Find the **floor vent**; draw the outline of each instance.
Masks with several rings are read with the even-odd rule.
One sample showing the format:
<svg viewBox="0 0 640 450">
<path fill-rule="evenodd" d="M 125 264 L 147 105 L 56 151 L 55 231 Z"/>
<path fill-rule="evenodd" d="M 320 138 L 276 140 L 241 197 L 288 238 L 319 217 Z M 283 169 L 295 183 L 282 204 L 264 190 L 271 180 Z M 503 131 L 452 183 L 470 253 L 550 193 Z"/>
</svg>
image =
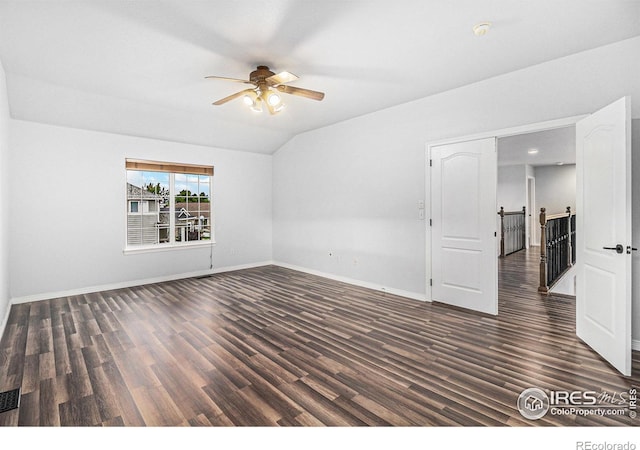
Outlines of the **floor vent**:
<svg viewBox="0 0 640 450">
<path fill-rule="evenodd" d="M 12 390 L 3 392 L 0 393 L 0 413 L 1 413 L 18 408 L 19 404 L 20 396 L 20 388 Z"/>
</svg>

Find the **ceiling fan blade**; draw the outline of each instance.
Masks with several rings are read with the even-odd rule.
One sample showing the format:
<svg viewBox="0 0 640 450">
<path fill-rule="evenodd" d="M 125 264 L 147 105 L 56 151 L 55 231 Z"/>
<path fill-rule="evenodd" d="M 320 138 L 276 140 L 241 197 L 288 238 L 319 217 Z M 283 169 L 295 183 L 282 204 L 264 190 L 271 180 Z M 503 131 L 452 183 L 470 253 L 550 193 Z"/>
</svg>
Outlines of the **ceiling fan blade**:
<svg viewBox="0 0 640 450">
<path fill-rule="evenodd" d="M 254 91 L 253 89 L 245 89 L 247 90 L 240 91 L 233 94 L 229 96 L 219 100 L 213 103 L 213 105 L 217 105 L 216 106 L 224 104 L 234 99 Z"/>
<path fill-rule="evenodd" d="M 209 79 L 214 79 L 230 81 L 243 83 L 250 84 L 256 84 L 248 80 L 244 80 L 240 79 L 226 77 L 212 76 L 207 76 L 204 78 Z"/>
<path fill-rule="evenodd" d="M 272 86 L 290 82 L 297 80 L 298 76 L 286 71 L 284 71 L 277 74 L 271 76 L 265 79 L 268 84 Z"/>
<path fill-rule="evenodd" d="M 324 98 L 325 93 L 302 88 L 285 85 L 279 85 L 276 87 L 278 91 L 289 94 L 296 95 L 315 100 L 320 101 Z"/>
</svg>

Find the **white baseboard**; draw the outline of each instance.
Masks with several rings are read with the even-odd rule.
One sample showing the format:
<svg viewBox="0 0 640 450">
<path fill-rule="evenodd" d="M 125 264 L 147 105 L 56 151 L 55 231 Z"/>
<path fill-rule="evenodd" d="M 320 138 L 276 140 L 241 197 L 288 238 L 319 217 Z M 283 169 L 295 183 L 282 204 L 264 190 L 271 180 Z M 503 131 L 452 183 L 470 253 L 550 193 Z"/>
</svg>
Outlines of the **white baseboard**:
<svg viewBox="0 0 640 450">
<path fill-rule="evenodd" d="M 286 263 L 275 261 L 271 264 L 278 266 L 306 273 L 358 286 L 403 297 L 409 298 L 421 301 L 427 301 L 425 294 L 418 293 L 382 286 L 378 284 L 350 278 L 311 269 Z"/>
<path fill-rule="evenodd" d="M 272 264 L 272 261 L 264 261 L 262 262 L 252 263 L 234 266 L 230 266 L 191 272 L 151 278 L 146 279 L 91 286 L 70 290 L 44 293 L 12 298 L 10 304 L 18 304 L 57 298 L 98 292 L 139 286 L 182 279 L 202 276 L 263 266 Z"/>
<path fill-rule="evenodd" d="M 270 260 L 266 261 L 245 264 L 233 266 L 228 266 L 220 268 L 214 268 L 212 272 L 209 272 L 214 274 L 227 272 L 247 269 L 265 266 L 269 265 L 273 265 L 275 263 Z"/>
</svg>

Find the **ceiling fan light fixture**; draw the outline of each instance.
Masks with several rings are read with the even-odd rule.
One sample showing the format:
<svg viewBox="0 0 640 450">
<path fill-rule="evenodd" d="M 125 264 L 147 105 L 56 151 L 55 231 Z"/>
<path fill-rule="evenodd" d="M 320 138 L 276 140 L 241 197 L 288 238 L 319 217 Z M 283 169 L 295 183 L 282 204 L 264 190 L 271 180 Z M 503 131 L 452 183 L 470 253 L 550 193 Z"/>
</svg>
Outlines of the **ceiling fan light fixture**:
<svg viewBox="0 0 640 450">
<path fill-rule="evenodd" d="M 262 102 L 261 98 L 257 97 L 250 106 L 250 109 L 255 112 L 257 113 L 261 113 L 262 111 Z"/>
<path fill-rule="evenodd" d="M 250 107 L 255 105 L 255 99 L 251 97 L 248 93 L 243 96 L 243 100 L 244 104 Z"/>
<path fill-rule="evenodd" d="M 276 93 L 271 91 L 267 94 L 267 100 L 271 106 L 275 107 L 279 105 L 281 102 L 280 96 Z"/>
<path fill-rule="evenodd" d="M 284 105 L 281 100 L 281 98 L 275 90 L 270 87 L 264 89 L 259 93 L 259 97 L 267 108 L 270 114 L 275 114 L 279 112 L 283 109 Z"/>
</svg>

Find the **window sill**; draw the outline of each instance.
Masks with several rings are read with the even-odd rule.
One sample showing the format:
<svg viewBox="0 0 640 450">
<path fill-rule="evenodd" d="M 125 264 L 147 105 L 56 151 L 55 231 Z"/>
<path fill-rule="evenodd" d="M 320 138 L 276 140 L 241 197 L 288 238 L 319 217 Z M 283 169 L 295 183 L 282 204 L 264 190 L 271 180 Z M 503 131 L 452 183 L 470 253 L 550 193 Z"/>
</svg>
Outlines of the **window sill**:
<svg viewBox="0 0 640 450">
<path fill-rule="evenodd" d="M 123 255 L 131 255 L 147 253 L 152 253 L 170 251 L 187 249 L 198 248 L 206 248 L 215 246 L 216 242 L 212 240 L 209 241 L 180 244 L 167 244 L 148 246 L 125 247 L 123 251 Z"/>
</svg>

